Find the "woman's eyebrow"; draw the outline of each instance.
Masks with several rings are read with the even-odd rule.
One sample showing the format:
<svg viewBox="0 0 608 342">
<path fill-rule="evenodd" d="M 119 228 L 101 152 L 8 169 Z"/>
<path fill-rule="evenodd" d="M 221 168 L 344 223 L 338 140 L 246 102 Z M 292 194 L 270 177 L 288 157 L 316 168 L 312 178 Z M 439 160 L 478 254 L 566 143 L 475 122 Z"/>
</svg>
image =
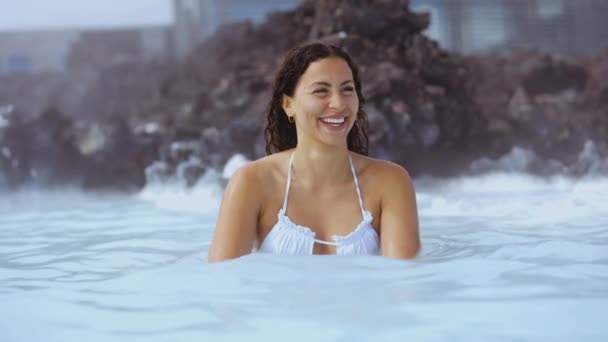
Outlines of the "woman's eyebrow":
<svg viewBox="0 0 608 342">
<path fill-rule="evenodd" d="M 331 86 L 331 84 L 327 82 L 323 81 L 319 81 L 311 84 L 310 87 L 319 86 L 327 86 L 327 87 Z M 341 83 L 340 86 L 342 86 L 349 83 L 354 83 L 353 80 L 346 80 Z"/>
</svg>

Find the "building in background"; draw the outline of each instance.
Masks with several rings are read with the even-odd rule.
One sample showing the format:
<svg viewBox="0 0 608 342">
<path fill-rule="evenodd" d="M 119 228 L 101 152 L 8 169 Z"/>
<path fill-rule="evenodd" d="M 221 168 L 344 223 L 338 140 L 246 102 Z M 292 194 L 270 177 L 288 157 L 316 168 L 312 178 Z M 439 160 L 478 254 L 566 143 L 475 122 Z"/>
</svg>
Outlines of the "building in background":
<svg viewBox="0 0 608 342">
<path fill-rule="evenodd" d="M 0 73 L 33 73 L 49 71 L 63 71 L 65 68 L 65 59 L 72 45 L 78 38 L 78 32 L 69 30 L 58 30 L 56 31 L 11 32 L 0 32 Z"/>
<path fill-rule="evenodd" d="M 102 30 L 88 30 L 79 32 L 78 39 L 74 41 L 64 61 L 65 68 L 72 70 L 81 70 L 87 67 L 99 69 L 112 65 L 132 61 L 166 61 L 171 57 L 169 52 L 171 44 L 171 27 L 151 27 L 128 29 Z"/>
<path fill-rule="evenodd" d="M 415 10 L 423 10 L 431 13 L 432 23 L 427 33 L 446 49 L 466 54 L 485 52 L 495 50 L 506 50 L 515 48 L 534 49 L 545 52 L 577 56 L 588 56 L 608 48 L 608 21 L 604 19 L 608 14 L 608 1 L 600 0 L 410 0 L 411 6 Z"/>
<path fill-rule="evenodd" d="M 173 0 L 174 12 L 175 17 L 174 34 L 175 57 L 179 60 L 183 59 L 191 52 L 193 48 L 216 31 L 221 25 L 238 21 L 249 20 L 254 23 L 262 23 L 270 11 L 289 10 L 296 8 L 303 0 Z"/>
<path fill-rule="evenodd" d="M 262 22 L 268 12 L 295 8 L 303 0 L 167 0 L 173 3 L 173 15 L 174 21 L 172 25 L 141 26 L 127 28 L 107 29 L 77 28 L 60 30 L 38 31 L 22 31 L 0 32 L 0 74 L 16 73 L 61 72 L 74 66 L 87 64 L 98 65 L 131 57 L 141 58 L 145 60 L 181 60 L 187 56 L 193 48 L 216 31 L 220 25 L 241 20 L 250 20 L 256 23 Z"/>
<path fill-rule="evenodd" d="M 129 58 L 141 60 L 160 60 L 165 61 L 172 57 L 170 52 L 171 48 L 172 30 L 171 26 L 152 26 L 147 27 L 112 29 L 70 29 L 39 31 L 26 31 L 0 32 L 0 74 L 7 74 L 53 72 L 63 72 L 78 65 L 89 64 L 93 66 L 102 66 L 106 64 Z"/>
</svg>

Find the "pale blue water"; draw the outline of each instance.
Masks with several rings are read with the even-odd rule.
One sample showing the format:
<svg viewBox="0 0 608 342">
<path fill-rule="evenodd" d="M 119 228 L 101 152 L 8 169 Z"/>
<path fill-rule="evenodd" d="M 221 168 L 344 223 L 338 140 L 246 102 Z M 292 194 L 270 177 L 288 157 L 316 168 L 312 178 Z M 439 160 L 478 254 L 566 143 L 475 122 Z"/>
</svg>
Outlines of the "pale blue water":
<svg viewBox="0 0 608 342">
<path fill-rule="evenodd" d="M 402 262 L 378 257 L 281 257 L 256 254 L 218 265 L 205 262 L 221 191 L 218 186 L 202 185 L 189 194 L 175 188 L 149 188 L 139 196 L 127 197 L 89 195 L 73 191 L 48 192 L 26 191 L 0 197 L 0 342 L 41 341 L 435 341 L 608 341 L 608 179 L 567 180 L 563 179 L 539 180 L 521 175 L 497 175 L 442 182 L 417 180 L 423 250 L 418 260 Z"/>
</svg>

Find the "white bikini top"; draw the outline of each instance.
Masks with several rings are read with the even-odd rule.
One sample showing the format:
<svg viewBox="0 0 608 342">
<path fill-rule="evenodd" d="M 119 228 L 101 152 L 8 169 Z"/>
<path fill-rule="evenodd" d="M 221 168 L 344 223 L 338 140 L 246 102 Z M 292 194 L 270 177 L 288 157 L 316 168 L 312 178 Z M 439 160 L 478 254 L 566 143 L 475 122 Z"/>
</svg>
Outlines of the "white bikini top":
<svg viewBox="0 0 608 342">
<path fill-rule="evenodd" d="M 372 226 L 373 215 L 364 209 L 360 190 L 354 166 L 349 154 L 349 160 L 363 219 L 352 232 L 345 236 L 335 235 L 331 237 L 334 242 L 315 239 L 315 233 L 310 228 L 296 224 L 286 215 L 286 211 L 289 191 L 291 182 L 291 174 L 294 155 L 292 154 L 290 160 L 283 207 L 278 213 L 278 219 L 260 246 L 259 251 L 261 252 L 278 254 L 311 255 L 313 254 L 314 243 L 336 246 L 336 255 L 344 255 L 379 254 L 380 246 L 378 234 Z"/>
</svg>

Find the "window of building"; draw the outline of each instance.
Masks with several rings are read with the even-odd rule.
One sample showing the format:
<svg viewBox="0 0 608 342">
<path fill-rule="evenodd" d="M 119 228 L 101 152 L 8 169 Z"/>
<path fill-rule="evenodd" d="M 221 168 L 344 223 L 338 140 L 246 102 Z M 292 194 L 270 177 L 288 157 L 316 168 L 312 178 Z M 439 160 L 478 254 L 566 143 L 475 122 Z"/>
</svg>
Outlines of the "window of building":
<svg viewBox="0 0 608 342">
<path fill-rule="evenodd" d="M 33 66 L 32 59 L 30 56 L 22 54 L 16 54 L 8 57 L 6 64 L 6 72 L 13 73 L 28 73 L 32 72 Z"/>
<path fill-rule="evenodd" d="M 502 7 L 492 3 L 480 2 L 469 8 L 463 14 L 463 31 L 465 39 L 463 42 L 463 48 L 464 52 L 477 52 L 489 50 L 502 44 L 506 41 L 507 37 L 506 20 L 506 12 Z"/>
<path fill-rule="evenodd" d="M 544 19 L 548 19 L 555 18 L 561 16 L 564 12 L 564 7 L 562 1 L 554 0 L 539 0 L 537 3 L 537 13 L 540 18 Z"/>
</svg>

